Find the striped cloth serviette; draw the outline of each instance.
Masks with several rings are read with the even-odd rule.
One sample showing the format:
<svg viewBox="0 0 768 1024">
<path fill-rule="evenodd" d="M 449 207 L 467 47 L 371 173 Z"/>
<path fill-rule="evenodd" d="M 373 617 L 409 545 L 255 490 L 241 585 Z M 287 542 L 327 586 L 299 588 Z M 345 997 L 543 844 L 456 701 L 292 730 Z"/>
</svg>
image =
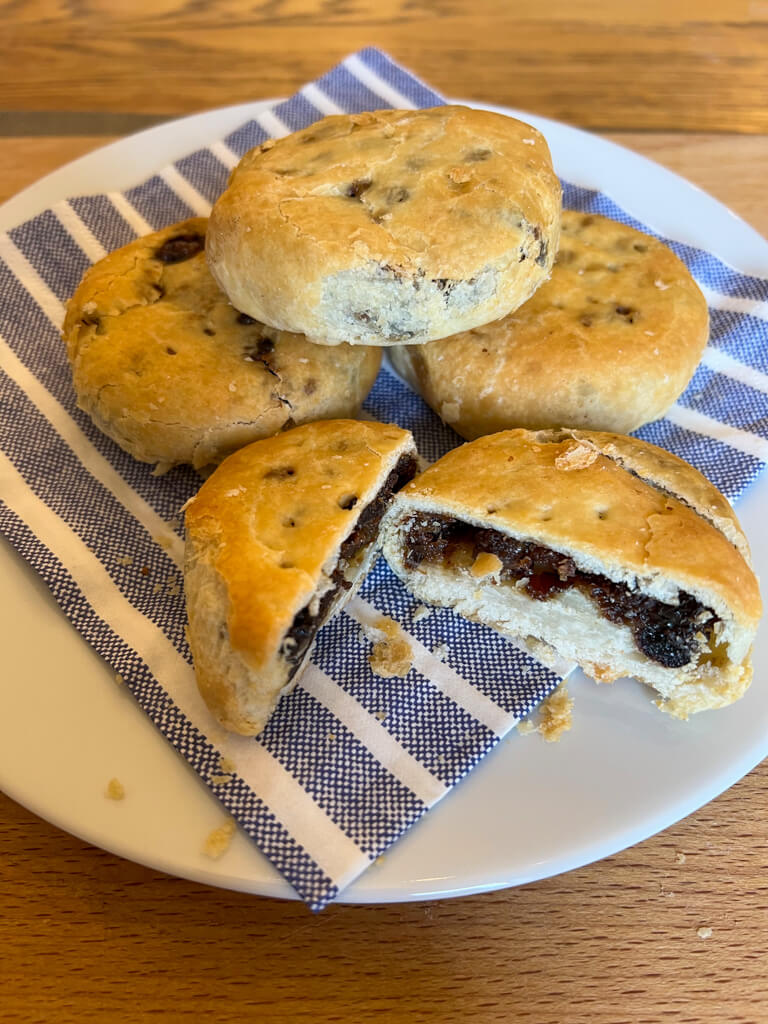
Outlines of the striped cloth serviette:
<svg viewBox="0 0 768 1024">
<path fill-rule="evenodd" d="M 158 478 L 107 440 L 76 407 L 60 333 L 64 305 L 88 264 L 136 236 L 193 214 L 206 214 L 238 158 L 259 141 L 303 127 L 328 112 L 437 105 L 441 98 L 377 50 L 366 49 L 231 134 L 198 150 L 125 193 L 71 198 L 0 237 L 1 528 L 14 546 L 42 577 L 73 624 L 124 680 L 148 715 L 305 901 L 318 910 L 333 898 L 472 769 L 512 726 L 557 686 L 559 677 L 493 633 L 442 610 L 414 618 L 415 603 L 380 560 L 351 605 L 320 632 L 311 668 L 255 741 L 225 734 L 212 722 L 197 692 L 186 641 L 181 567 L 183 548 L 180 509 L 201 483 L 191 470 L 180 468 Z M 712 302 L 711 344 L 688 390 L 665 419 L 643 429 L 642 436 L 679 454 L 697 465 L 733 500 L 764 468 L 768 427 L 768 282 L 735 273 L 710 255 L 669 242 L 690 267 Z M 432 460 L 460 442 L 396 376 L 383 369 L 365 406 L 370 415 L 411 428 L 425 457 Z M 370 671 L 368 625 L 383 612 L 397 619 L 413 638 L 414 666 L 406 680 L 382 680 Z M 641 227 L 602 195 L 564 185 L 566 205 L 601 212 Z"/>
</svg>

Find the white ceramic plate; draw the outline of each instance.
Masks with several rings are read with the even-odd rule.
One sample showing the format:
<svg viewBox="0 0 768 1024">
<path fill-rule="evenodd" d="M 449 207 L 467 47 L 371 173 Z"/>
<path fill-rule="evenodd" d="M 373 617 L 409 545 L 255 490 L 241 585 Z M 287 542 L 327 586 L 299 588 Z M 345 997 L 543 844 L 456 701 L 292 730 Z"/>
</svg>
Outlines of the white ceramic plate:
<svg viewBox="0 0 768 1024">
<path fill-rule="evenodd" d="M 450 795 L 341 896 L 347 902 L 399 901 L 456 895 L 520 884 L 569 870 L 621 850 L 672 824 L 722 792 L 768 755 L 768 654 L 764 629 L 755 646 L 756 679 L 746 698 L 732 707 L 681 723 L 657 712 L 642 686 L 631 681 L 601 688 L 577 674 L 569 685 L 575 698 L 574 725 L 558 744 L 545 744 L 539 737 L 511 735 Z M 0 689 L 0 787 L 44 819 L 105 849 L 172 874 L 233 889 L 274 896 L 292 896 L 292 891 L 247 838 L 238 835 L 226 855 L 214 863 L 201 853 L 205 836 L 222 821 L 223 810 L 64 618 L 41 582 L 6 544 L 0 545 L 0 649 L 3 653 L 3 680 Z M 557 171 L 570 182 L 601 189 L 650 226 L 670 236 L 708 249 L 743 272 L 768 273 L 768 243 L 718 202 L 670 172 L 622 148 L 562 124 L 508 110 L 541 128 L 550 143 Z M 7 229 L 67 196 L 127 188 L 174 159 L 233 130 L 262 105 L 250 103 L 164 124 L 99 150 L 48 176 L 0 208 L 0 229 Z M 768 579 L 768 538 L 760 526 L 768 491 L 768 478 L 753 488 L 737 509 L 753 545 L 758 571 Z M 104 788 L 111 777 L 120 778 L 128 795 L 122 803 L 104 799 Z"/>
</svg>

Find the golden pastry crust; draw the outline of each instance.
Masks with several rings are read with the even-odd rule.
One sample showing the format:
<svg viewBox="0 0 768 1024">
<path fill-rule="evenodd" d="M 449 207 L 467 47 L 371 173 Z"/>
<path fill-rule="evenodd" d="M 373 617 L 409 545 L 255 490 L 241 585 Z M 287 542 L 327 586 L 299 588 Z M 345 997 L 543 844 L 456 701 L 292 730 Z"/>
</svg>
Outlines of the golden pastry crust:
<svg viewBox="0 0 768 1024">
<path fill-rule="evenodd" d="M 684 717 L 693 711 L 730 702 L 743 693 L 751 678 L 750 648 L 763 610 L 758 583 L 749 563 L 747 543 L 732 513 L 726 514 L 724 498 L 698 471 L 670 454 L 644 442 L 607 433 L 562 430 L 533 432 L 517 429 L 486 436 L 450 452 L 402 490 L 383 524 L 385 557 L 420 599 L 437 603 L 431 565 L 409 570 L 403 556 L 404 533 L 414 513 L 438 513 L 555 551 L 572 560 L 579 572 L 598 575 L 666 605 L 677 605 L 680 592 L 691 596 L 720 620 L 710 641 L 701 635 L 699 661 L 674 668 L 654 664 L 633 646 L 628 628 L 608 655 L 598 643 L 613 643 L 610 624 L 591 601 L 570 589 L 545 600 L 534 600 L 512 583 L 501 589 L 495 579 L 480 580 L 460 567 L 453 574 L 464 589 L 454 595 L 466 614 L 488 621 L 489 613 L 504 619 L 503 632 L 537 638 L 605 680 L 631 674 L 651 684 L 663 695 L 665 709 Z M 450 574 L 445 573 L 438 589 L 452 594 Z M 522 603 L 513 613 L 504 611 L 503 600 Z M 481 600 L 473 610 L 465 595 L 471 592 Z"/>
<path fill-rule="evenodd" d="M 551 276 L 522 307 L 502 319 L 423 346 L 394 349 L 390 354 L 396 368 L 450 426 L 467 440 L 513 427 L 533 429 L 567 426 L 625 433 L 662 416 L 688 384 L 707 342 L 709 327 L 707 302 L 684 264 L 660 241 L 600 215 L 563 211 L 559 252 Z"/>
<path fill-rule="evenodd" d="M 730 503 L 708 479 L 684 460 L 666 450 L 635 438 L 610 433 L 572 429 L 564 433 L 581 442 L 580 449 L 586 447 L 600 452 L 623 468 L 683 501 L 700 516 L 709 521 L 736 547 L 748 565 L 752 567 L 751 555 L 747 539 Z"/>
<path fill-rule="evenodd" d="M 301 336 L 268 328 L 236 310 L 214 282 L 205 262 L 204 248 L 207 220 L 195 217 L 139 239 L 114 252 L 88 270 L 68 306 L 63 332 L 80 407 L 91 416 L 98 427 L 138 460 L 165 467 L 188 462 L 197 468 L 217 462 L 239 446 L 308 420 L 355 415 L 373 383 L 381 363 L 379 350 L 345 345 L 332 352 L 311 344 Z"/>
<path fill-rule="evenodd" d="M 521 304 L 548 277 L 558 244 L 561 193 L 545 139 L 533 128 L 503 115 L 453 105 L 418 111 L 390 110 L 328 117 L 286 138 L 268 142 L 248 153 L 234 170 L 227 189 L 213 207 L 207 252 L 214 275 L 237 307 L 281 329 L 301 331 L 317 343 L 387 345 L 407 341 L 419 343 L 498 318 Z"/>
<path fill-rule="evenodd" d="M 297 614 L 333 587 L 331 579 L 341 546 L 403 455 L 416 455 L 411 433 L 396 426 L 366 421 L 317 421 L 255 443 L 234 453 L 210 476 L 186 508 L 185 584 L 191 644 L 199 687 L 212 712 L 228 728 L 248 735 L 260 732 L 283 689 L 297 680 L 298 673 L 291 675 L 290 648 L 284 649 L 284 640 Z M 351 570 L 358 578 L 367 566 L 369 544 Z M 340 592 L 339 599 L 349 598 L 351 587 Z"/>
</svg>

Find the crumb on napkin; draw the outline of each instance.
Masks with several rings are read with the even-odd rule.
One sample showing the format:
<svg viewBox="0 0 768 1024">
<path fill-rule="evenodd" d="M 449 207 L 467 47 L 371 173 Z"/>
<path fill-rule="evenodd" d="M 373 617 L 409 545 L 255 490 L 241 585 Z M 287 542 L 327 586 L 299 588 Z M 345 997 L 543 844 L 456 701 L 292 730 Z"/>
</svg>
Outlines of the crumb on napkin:
<svg viewBox="0 0 768 1024">
<path fill-rule="evenodd" d="M 369 663 L 373 672 L 382 678 L 403 677 L 407 675 L 413 664 L 413 652 L 410 644 L 398 623 L 386 616 L 381 616 L 371 628 L 380 638 L 375 640 L 373 648 L 369 657 Z"/>
</svg>

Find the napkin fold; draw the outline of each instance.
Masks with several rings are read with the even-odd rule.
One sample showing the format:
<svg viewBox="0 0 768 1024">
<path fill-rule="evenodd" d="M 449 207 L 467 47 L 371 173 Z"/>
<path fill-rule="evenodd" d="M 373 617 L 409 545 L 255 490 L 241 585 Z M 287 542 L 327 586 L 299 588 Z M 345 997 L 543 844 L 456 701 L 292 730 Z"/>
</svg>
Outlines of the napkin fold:
<svg viewBox="0 0 768 1024">
<path fill-rule="evenodd" d="M 201 483 L 187 466 L 157 478 L 101 434 L 76 405 L 60 330 L 65 304 L 89 265 L 132 238 L 194 214 L 206 215 L 240 156 L 263 140 L 296 130 L 329 113 L 438 105 L 443 98 L 381 52 L 370 47 L 350 57 L 284 102 L 274 104 L 237 130 L 184 157 L 126 192 L 72 197 L 0 236 L 0 482 L 0 528 L 25 560 L 40 574 L 77 630 L 123 679 L 145 712 L 307 904 L 320 910 L 457 784 L 514 726 L 559 684 L 559 676 L 497 634 L 441 608 L 424 613 L 380 559 L 353 601 L 319 633 L 311 666 L 256 740 L 226 734 L 211 718 L 198 693 L 184 631 L 182 506 Z M 765 468 L 768 446 L 768 281 L 737 273 L 706 252 L 664 238 L 687 264 L 708 297 L 712 323 L 711 340 L 689 388 L 664 419 L 643 428 L 637 434 L 680 455 L 698 467 L 733 501 Z M 364 407 L 369 415 L 410 428 L 423 455 L 432 461 L 462 441 L 385 365 Z M 381 679 L 369 666 L 372 628 L 383 613 L 397 620 L 411 638 L 415 662 L 406 679 Z M 564 183 L 565 206 L 605 214 L 651 233 L 602 194 Z"/>
</svg>

